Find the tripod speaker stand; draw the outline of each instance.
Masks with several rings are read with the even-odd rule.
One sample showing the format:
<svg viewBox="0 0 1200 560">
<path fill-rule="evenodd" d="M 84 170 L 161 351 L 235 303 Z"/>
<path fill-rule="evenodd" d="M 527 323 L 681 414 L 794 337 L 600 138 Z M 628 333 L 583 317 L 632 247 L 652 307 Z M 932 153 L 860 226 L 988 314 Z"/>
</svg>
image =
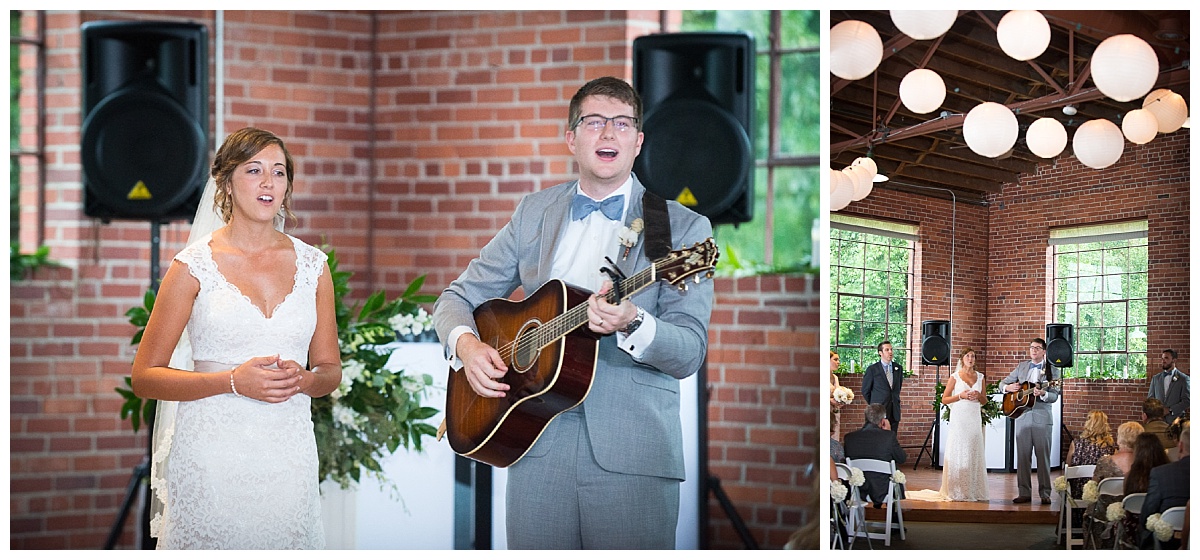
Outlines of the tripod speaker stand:
<svg viewBox="0 0 1200 560">
<path fill-rule="evenodd" d="M 926 437 L 922 446 L 914 463 L 915 470 L 919 465 L 922 455 L 928 452 L 931 466 L 932 467 L 934 463 L 933 456 L 933 452 L 930 445 L 935 429 L 938 425 L 942 412 L 942 405 L 939 399 L 938 404 Z M 940 369 L 941 365 L 936 366 L 937 376 L 935 387 L 935 392 L 937 386 L 940 385 Z"/>
</svg>

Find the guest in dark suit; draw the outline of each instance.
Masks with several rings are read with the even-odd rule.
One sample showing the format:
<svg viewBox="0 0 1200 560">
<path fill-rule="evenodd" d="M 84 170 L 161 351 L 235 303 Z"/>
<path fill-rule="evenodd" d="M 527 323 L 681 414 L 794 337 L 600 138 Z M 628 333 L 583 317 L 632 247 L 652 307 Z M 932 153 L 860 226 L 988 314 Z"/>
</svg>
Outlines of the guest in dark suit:
<svg viewBox="0 0 1200 560">
<path fill-rule="evenodd" d="M 1165 450 L 1176 447 L 1177 442 L 1169 430 L 1170 426 L 1164 419 L 1166 410 L 1162 402 L 1155 398 L 1147 398 L 1144 402 L 1142 408 L 1142 424 L 1144 428 L 1144 432 L 1156 436 L 1160 441 Z"/>
<path fill-rule="evenodd" d="M 1051 492 L 1049 451 L 1053 424 L 1051 409 L 1059 394 L 1059 389 L 1053 385 L 1033 389 L 1033 407 L 1014 421 L 1018 474 L 1018 495 L 1012 503 L 1031 503 L 1032 487 L 1031 481 L 1032 459 L 1036 453 L 1038 468 L 1038 491 L 1043 505 L 1049 505 Z M 1030 342 L 1029 351 L 1030 360 L 1021 362 L 1001 383 L 1005 392 L 1015 392 L 1021 389 L 1021 384 L 1026 382 L 1039 385 L 1061 378 L 1060 371 L 1046 360 L 1046 342 L 1037 337 Z"/>
<path fill-rule="evenodd" d="M 1158 399 L 1167 410 L 1163 420 L 1169 425 L 1176 418 L 1190 407 L 1190 377 L 1176 368 L 1177 354 L 1174 349 L 1165 349 L 1161 356 L 1163 370 L 1152 378 L 1148 392 L 1148 397 Z"/>
<path fill-rule="evenodd" d="M 885 407 L 880 404 L 872 404 L 867 407 L 864 427 L 845 435 L 844 451 L 848 459 L 875 459 L 885 461 L 895 461 L 897 468 L 905 462 L 906 454 L 898 443 L 895 432 L 890 429 L 889 422 L 885 415 Z M 889 477 L 883 473 L 864 472 L 864 491 L 877 508 L 886 501 L 889 484 Z"/>
<path fill-rule="evenodd" d="M 1179 438 L 1178 451 L 1180 457 L 1177 461 L 1156 467 L 1151 470 L 1149 486 L 1142 506 L 1139 527 L 1139 544 L 1141 549 L 1153 549 L 1155 537 L 1146 527 L 1147 519 L 1155 513 L 1160 514 L 1173 507 L 1184 506 L 1189 502 L 1190 496 L 1189 474 L 1190 470 L 1189 442 L 1190 438 L 1190 425 L 1184 428 Z M 1163 544 L 1162 548 L 1178 548 L 1179 542 L 1177 538 Z"/>
<path fill-rule="evenodd" d="M 891 342 L 885 341 L 877 344 L 877 350 L 881 361 L 871 364 L 866 370 L 863 377 L 862 393 L 868 404 L 882 404 L 892 431 L 897 433 L 901 418 L 901 408 L 900 397 L 903 381 L 903 372 L 901 364 L 893 361 L 893 351 Z"/>
</svg>

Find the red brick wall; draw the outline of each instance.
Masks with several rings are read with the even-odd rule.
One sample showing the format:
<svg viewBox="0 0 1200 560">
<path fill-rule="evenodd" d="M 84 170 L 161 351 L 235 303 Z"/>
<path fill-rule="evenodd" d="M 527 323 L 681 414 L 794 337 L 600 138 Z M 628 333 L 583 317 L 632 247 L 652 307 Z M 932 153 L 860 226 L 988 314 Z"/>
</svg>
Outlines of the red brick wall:
<svg viewBox="0 0 1200 560">
<path fill-rule="evenodd" d="M 399 290 L 418 274 L 429 274 L 425 290 L 436 293 L 453 279 L 507 220 L 521 195 L 572 178 L 573 168 L 563 137 L 568 99 L 585 80 L 610 73 L 628 78 L 632 38 L 657 30 L 659 12 L 496 12 L 472 13 L 224 12 L 225 103 L 212 111 L 227 133 L 248 124 L 272 130 L 284 138 L 298 163 L 295 199 L 299 223 L 293 233 L 309 242 L 334 244 L 359 298 L 371 289 Z M 134 330 L 123 316 L 149 286 L 149 225 L 143 222 L 101 223 L 83 216 L 78 147 L 80 121 L 79 24 L 101 19 L 164 19 L 197 21 L 210 26 L 210 50 L 215 52 L 214 12 L 50 12 L 47 46 L 48 159 L 47 220 L 38 224 L 33 173 L 23 174 L 21 241 L 31 251 L 42 227 L 52 255 L 63 267 L 44 270 L 10 288 L 10 547 L 15 548 L 100 548 L 113 521 L 131 472 L 144 456 L 145 432 L 135 435 L 118 415 L 121 399 L 113 390 L 128 373 L 135 350 L 127 344 Z M 809 493 L 795 490 L 801 470 L 815 455 L 815 382 L 800 374 L 813 375 L 818 298 L 810 278 L 719 281 L 718 304 L 731 311 L 713 316 L 714 350 L 738 358 L 710 357 L 713 419 L 743 428 L 741 435 L 709 435 L 727 489 L 762 546 L 780 547 L 799 521 Z M 160 253 L 164 267 L 187 239 L 185 223 L 164 225 Z M 770 359 L 757 370 L 770 371 L 770 386 L 752 387 L 735 372 L 753 359 Z M 711 515 L 715 547 L 738 547 L 721 512 Z M 736 416 L 748 398 L 762 399 L 762 423 Z M 740 447 L 768 454 L 738 468 L 727 452 Z M 118 546 L 134 547 L 132 518 Z M 734 387 L 733 416 L 725 416 L 724 397 Z M 738 350 L 737 333 L 748 333 L 747 350 Z M 724 303 L 730 290 L 740 303 Z M 780 340 L 793 347 L 767 349 Z"/>
<path fill-rule="evenodd" d="M 820 368 L 819 335 L 820 289 L 814 277 L 765 277 L 716 280 L 717 299 L 711 320 L 708 373 L 710 404 L 708 411 L 709 466 L 761 547 L 779 549 L 802 523 L 815 518 L 815 512 L 804 516 L 812 485 L 802 472 L 814 461 L 823 431 L 818 428 Z M 742 548 L 742 544 L 727 516 L 715 501 L 709 500 L 711 548 Z"/>
<path fill-rule="evenodd" d="M 1027 359 L 1027 341 L 1045 335 L 1045 324 L 1051 321 L 1048 299 L 1048 241 L 1050 228 L 1144 218 L 1149 221 L 1149 374 L 1156 373 L 1159 351 L 1169 347 L 1180 351 L 1179 369 L 1188 371 L 1190 339 L 1189 239 L 1190 183 L 1190 130 L 1182 129 L 1143 146 L 1127 145 L 1119 162 L 1106 170 L 1087 169 L 1068 153 L 988 198 L 987 207 L 958 204 L 954 306 L 951 336 L 954 352 L 969 344 L 977 349 L 978 363 L 990 382 L 1004 378 L 1020 360 Z M 908 222 L 920 225 L 917 324 L 922 320 L 949 318 L 950 238 L 949 200 L 884 189 L 875 190 L 868 198 L 850 205 L 844 212 Z M 1070 380 L 1064 387 L 1064 425 L 1078 433 L 1090 409 L 1106 410 L 1114 430 L 1121 422 L 1140 419 L 1140 406 L 1149 387 L 1147 380 Z M 921 446 L 932 418 L 933 368 L 925 365 L 918 380 L 907 378 L 902 397 L 905 416 L 900 435 L 902 446 Z M 858 403 L 843 410 L 843 433 L 861 425 L 864 406 Z M 841 382 L 858 391 L 862 376 L 846 375 Z"/>
</svg>

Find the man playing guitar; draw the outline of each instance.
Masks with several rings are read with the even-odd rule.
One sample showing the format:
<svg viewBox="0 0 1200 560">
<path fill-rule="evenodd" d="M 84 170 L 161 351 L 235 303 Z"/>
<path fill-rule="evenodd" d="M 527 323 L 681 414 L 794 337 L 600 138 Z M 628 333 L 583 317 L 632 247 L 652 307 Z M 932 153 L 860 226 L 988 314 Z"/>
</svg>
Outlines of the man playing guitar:
<svg viewBox="0 0 1200 560">
<path fill-rule="evenodd" d="M 1032 494 L 1031 480 L 1032 458 L 1036 453 L 1038 469 L 1038 491 L 1043 505 L 1050 504 L 1051 488 L 1049 453 L 1053 423 L 1050 406 L 1059 397 L 1059 389 L 1050 382 L 1060 379 L 1061 372 L 1046 360 L 1046 342 L 1040 338 L 1035 338 L 1030 343 L 1028 352 L 1031 360 L 1021 362 L 1001 383 L 1006 393 L 1013 393 L 1022 390 L 1022 382 L 1037 385 L 1032 391 L 1034 403 L 1032 408 L 1014 420 L 1018 475 L 1018 495 L 1012 503 L 1030 503 Z"/>
</svg>

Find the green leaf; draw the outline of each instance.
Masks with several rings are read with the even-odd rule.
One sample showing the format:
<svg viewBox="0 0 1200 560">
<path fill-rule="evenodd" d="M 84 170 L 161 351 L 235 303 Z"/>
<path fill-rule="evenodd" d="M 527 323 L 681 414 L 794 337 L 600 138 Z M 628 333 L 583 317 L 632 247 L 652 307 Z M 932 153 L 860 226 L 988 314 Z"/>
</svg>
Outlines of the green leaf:
<svg viewBox="0 0 1200 560">
<path fill-rule="evenodd" d="M 413 280 L 408 286 L 401 297 L 403 299 L 407 299 L 413 296 L 418 292 L 425 282 L 426 276 L 422 275 Z"/>
</svg>

